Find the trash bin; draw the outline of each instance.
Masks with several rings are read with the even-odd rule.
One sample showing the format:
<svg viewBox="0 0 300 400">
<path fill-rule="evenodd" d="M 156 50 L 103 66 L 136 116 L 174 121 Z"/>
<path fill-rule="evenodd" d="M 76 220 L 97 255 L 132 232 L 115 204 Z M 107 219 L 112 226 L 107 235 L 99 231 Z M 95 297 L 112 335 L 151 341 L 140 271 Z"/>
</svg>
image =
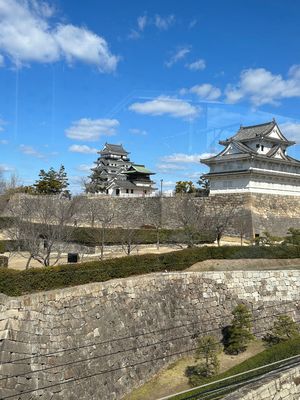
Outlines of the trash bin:
<svg viewBox="0 0 300 400">
<path fill-rule="evenodd" d="M 77 253 L 68 253 L 67 258 L 68 263 L 77 263 L 79 260 L 79 254 Z"/>
</svg>

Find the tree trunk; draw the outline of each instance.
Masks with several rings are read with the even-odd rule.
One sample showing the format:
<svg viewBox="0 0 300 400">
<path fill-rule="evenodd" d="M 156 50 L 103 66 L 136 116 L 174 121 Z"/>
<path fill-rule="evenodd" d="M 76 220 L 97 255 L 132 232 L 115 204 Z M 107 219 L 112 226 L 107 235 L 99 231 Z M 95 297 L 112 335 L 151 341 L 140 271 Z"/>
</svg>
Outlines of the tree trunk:
<svg viewBox="0 0 300 400">
<path fill-rule="evenodd" d="M 156 234 L 157 238 L 157 242 L 156 245 L 158 251 L 160 247 L 160 236 L 159 227 L 157 227 Z"/>
<path fill-rule="evenodd" d="M 32 257 L 32 255 L 30 255 L 27 261 L 25 268 L 26 270 L 29 269 L 30 264 Z"/>
<path fill-rule="evenodd" d="M 105 229 L 103 225 L 102 224 L 101 235 L 101 260 L 103 260 L 104 256 L 104 245 L 105 233 Z"/>
</svg>

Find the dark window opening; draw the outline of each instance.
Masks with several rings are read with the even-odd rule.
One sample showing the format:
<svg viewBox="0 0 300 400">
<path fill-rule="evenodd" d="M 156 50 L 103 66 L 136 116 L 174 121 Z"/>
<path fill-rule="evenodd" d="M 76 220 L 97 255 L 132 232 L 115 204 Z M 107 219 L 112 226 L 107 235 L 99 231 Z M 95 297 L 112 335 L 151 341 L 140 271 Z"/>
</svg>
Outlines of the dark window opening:
<svg viewBox="0 0 300 400">
<path fill-rule="evenodd" d="M 135 193 L 134 192 L 132 188 L 131 190 L 131 194 Z"/>
<path fill-rule="evenodd" d="M 129 189 L 126 189 L 126 193 L 128 194 L 129 193 Z"/>
<path fill-rule="evenodd" d="M 264 151 L 264 145 L 261 145 L 261 151 Z"/>
<path fill-rule="evenodd" d="M 256 144 L 256 148 L 259 148 L 261 146 L 258 144 Z"/>
<path fill-rule="evenodd" d="M 119 196 L 120 194 L 120 189 L 118 189 L 120 188 L 116 189 L 116 195 Z"/>
</svg>

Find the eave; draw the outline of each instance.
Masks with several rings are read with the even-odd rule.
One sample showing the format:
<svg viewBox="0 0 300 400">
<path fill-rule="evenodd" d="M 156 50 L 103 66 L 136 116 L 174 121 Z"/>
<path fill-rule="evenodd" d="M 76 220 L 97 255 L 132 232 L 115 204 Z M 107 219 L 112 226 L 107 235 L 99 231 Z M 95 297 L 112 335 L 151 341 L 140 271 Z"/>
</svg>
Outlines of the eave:
<svg viewBox="0 0 300 400">
<path fill-rule="evenodd" d="M 205 177 L 209 179 L 210 177 L 219 176 L 223 177 L 227 175 L 231 176 L 238 175 L 236 176 L 243 175 L 261 175 L 278 176 L 282 177 L 298 179 L 300 180 L 300 174 L 281 171 L 266 170 L 257 168 L 253 168 L 251 167 L 248 169 L 232 171 L 228 171 L 204 174 Z"/>
</svg>

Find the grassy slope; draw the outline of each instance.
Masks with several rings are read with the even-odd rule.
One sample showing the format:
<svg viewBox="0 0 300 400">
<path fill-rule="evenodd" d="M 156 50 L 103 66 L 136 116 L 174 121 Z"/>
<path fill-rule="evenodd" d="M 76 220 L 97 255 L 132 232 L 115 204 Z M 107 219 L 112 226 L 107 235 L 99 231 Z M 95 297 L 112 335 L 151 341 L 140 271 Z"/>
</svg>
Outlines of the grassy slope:
<svg viewBox="0 0 300 400">
<path fill-rule="evenodd" d="M 145 384 L 138 388 L 132 391 L 129 395 L 124 398 L 124 400 L 155 400 L 159 397 L 170 395 L 174 393 L 189 389 L 188 379 L 185 375 L 185 371 L 188 366 L 195 365 L 195 358 L 192 356 L 184 357 L 173 363 L 161 371 Z M 220 354 L 220 371 L 224 372 L 235 365 L 264 350 L 263 345 L 261 341 L 253 341 L 245 352 L 240 354 L 237 356 L 231 356 L 224 353 Z"/>
<path fill-rule="evenodd" d="M 290 357 L 296 355 L 300 354 L 300 338 L 283 343 L 279 344 L 267 349 L 260 353 L 237 365 L 223 373 L 219 374 L 213 378 L 209 379 L 203 379 L 199 385 L 214 381 L 256 368 L 264 365 Z M 172 397 L 172 400 L 182 400 L 190 395 L 200 393 L 208 389 L 206 388 L 204 389 L 192 390 L 188 393 Z M 238 378 L 236 378 L 230 382 L 238 382 Z M 209 388 L 218 387 L 217 384 L 209 387 Z M 265 369 L 265 372 L 272 370 L 271 366 L 270 369 Z M 255 376 L 255 374 L 253 373 L 248 376 Z M 229 384 L 230 380 L 227 381 Z"/>
</svg>

